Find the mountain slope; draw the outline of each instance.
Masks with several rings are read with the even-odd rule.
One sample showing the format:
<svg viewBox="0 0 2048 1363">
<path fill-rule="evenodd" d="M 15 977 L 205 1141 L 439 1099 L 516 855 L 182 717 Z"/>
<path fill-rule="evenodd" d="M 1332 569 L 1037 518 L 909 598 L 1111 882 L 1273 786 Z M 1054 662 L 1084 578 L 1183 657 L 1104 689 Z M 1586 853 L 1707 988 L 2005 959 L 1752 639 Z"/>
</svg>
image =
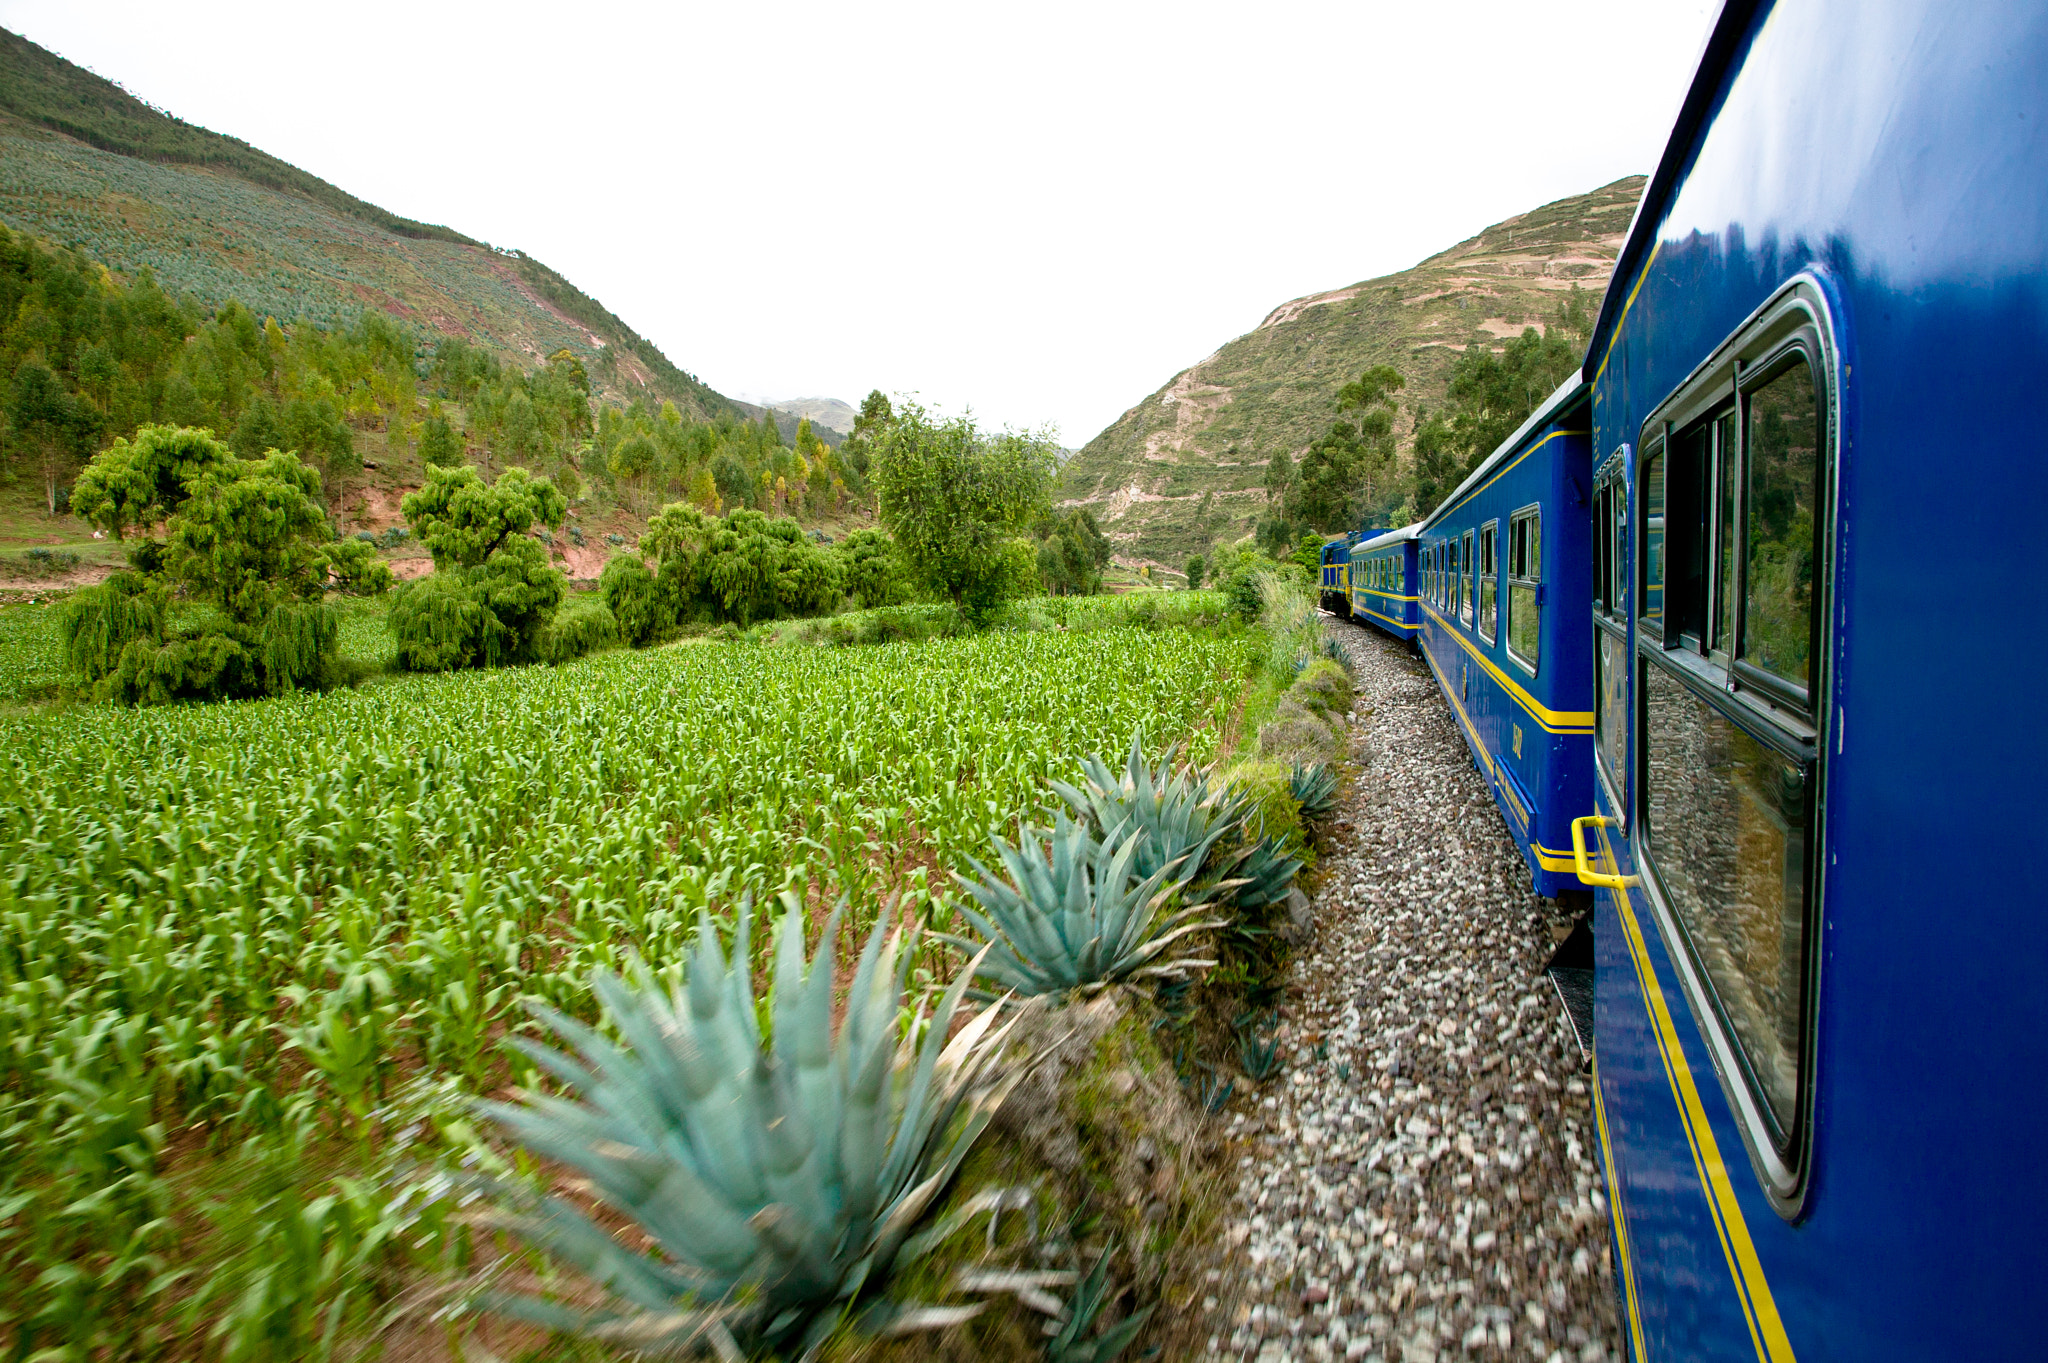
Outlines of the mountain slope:
<svg viewBox="0 0 2048 1363">
<path fill-rule="evenodd" d="M 594 378 L 621 397 L 644 392 L 699 416 L 744 415 L 744 409 L 680 369 L 609 310 L 537 260 L 473 241 L 449 228 L 402 219 L 241 142 L 177 120 L 19 36 L 0 29 L 0 222 L 61 244 L 75 245 L 128 274 L 148 268 L 167 289 L 213 307 L 235 296 L 258 314 L 334 326 L 368 306 L 404 318 L 429 331 L 466 337 L 526 366 L 567 346 Z"/>
<path fill-rule="evenodd" d="M 1530 325 L 1542 328 L 1572 287 L 1603 293 L 1644 181 L 1638 175 L 1504 221 L 1406 271 L 1287 302 L 1253 329 L 1174 377 L 1083 447 L 1062 471 L 1062 494 L 1070 505 L 1090 506 L 1125 562 L 1151 561 L 1175 568 L 1219 538 L 1236 538 L 1249 531 L 1264 508 L 1267 463 L 1279 449 L 1297 455 L 1331 423 L 1335 391 L 1370 365 L 1391 364 L 1406 378 L 1397 428 L 1405 457 L 1418 408 L 1440 407 L 1454 356 L 1472 344 L 1496 345 Z"/>
</svg>

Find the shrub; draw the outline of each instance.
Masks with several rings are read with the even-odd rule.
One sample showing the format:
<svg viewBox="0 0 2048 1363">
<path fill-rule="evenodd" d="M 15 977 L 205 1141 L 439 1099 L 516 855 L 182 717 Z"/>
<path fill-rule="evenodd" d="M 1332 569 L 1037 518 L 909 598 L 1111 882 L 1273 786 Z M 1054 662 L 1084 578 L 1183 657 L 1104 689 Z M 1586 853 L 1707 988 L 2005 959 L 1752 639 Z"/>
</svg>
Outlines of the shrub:
<svg viewBox="0 0 2048 1363">
<path fill-rule="evenodd" d="M 1310 663 L 1296 679 L 1290 688 L 1290 693 L 1308 707 L 1326 716 L 1340 716 L 1349 712 L 1353 690 L 1350 677 L 1338 663 L 1325 658 Z"/>
<path fill-rule="evenodd" d="M 586 600 L 572 603 L 557 613 L 541 635 L 536 649 L 539 661 L 557 665 L 607 648 L 617 647 L 621 642 L 621 633 L 612 612 L 603 604 Z"/>
<path fill-rule="evenodd" d="M 1270 720 L 1260 725 L 1258 732 L 1258 750 L 1261 757 L 1284 765 L 1333 760 L 1342 754 L 1343 740 L 1327 721 L 1304 705 L 1291 692 L 1280 698 Z"/>
</svg>

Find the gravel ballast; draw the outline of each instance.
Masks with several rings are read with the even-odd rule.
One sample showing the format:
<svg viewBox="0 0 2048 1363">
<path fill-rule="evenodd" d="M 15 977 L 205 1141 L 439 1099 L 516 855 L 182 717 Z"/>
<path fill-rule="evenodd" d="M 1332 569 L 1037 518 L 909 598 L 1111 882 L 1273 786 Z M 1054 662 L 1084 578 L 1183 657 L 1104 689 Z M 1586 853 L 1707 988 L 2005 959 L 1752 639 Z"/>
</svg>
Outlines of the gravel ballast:
<svg viewBox="0 0 2048 1363">
<path fill-rule="evenodd" d="M 1573 918 L 1569 908 L 1540 898 L 1432 678 L 1414 651 L 1376 631 L 1328 620 L 1356 674 L 1352 748 L 1361 770 L 1346 792 L 1323 851 L 1312 938 L 1295 954 L 1279 1036 L 1285 1061 L 1279 1073 L 1221 1116 L 1235 1183 L 1223 1265 L 1209 1275 L 1210 1357 L 1239 1361 L 1363 1359 L 1402 1363 L 1465 1359 L 1600 1360 L 1620 1358 L 1604 1189 L 1594 1160 L 1597 1137 L 1581 1056 L 1543 967 Z"/>
</svg>

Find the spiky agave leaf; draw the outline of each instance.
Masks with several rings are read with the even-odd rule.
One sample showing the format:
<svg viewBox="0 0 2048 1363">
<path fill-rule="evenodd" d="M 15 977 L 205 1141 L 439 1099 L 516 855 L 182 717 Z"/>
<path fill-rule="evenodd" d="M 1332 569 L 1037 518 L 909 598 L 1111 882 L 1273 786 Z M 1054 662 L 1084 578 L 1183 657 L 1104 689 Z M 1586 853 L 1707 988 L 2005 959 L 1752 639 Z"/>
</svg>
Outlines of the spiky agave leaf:
<svg viewBox="0 0 2048 1363">
<path fill-rule="evenodd" d="M 1176 892 L 1178 863 L 1170 863 L 1140 877 L 1135 868 L 1148 842 L 1144 831 L 1119 822 L 1100 840 L 1085 826 L 1058 812 L 1050 832 L 1028 829 L 1016 846 L 993 834 L 990 840 L 1008 880 L 973 858 L 968 860 L 979 880 L 956 872 L 956 877 L 981 910 L 962 906 L 961 912 L 983 941 L 947 938 L 964 948 L 981 952 L 980 974 L 1025 997 L 1099 987 L 1126 979 L 1177 974 L 1204 961 L 1162 959 L 1168 948 L 1194 932 L 1219 924 L 1200 920 L 1202 903 L 1167 909 Z"/>
<path fill-rule="evenodd" d="M 1290 769 L 1289 778 L 1290 793 L 1300 806 L 1304 817 L 1315 819 L 1327 816 L 1335 808 L 1338 777 L 1328 763 L 1319 762 L 1305 766 L 1297 764 Z"/>
<path fill-rule="evenodd" d="M 1083 763 L 1085 780 L 1082 787 L 1059 781 L 1049 783 L 1078 817 L 1089 822 L 1101 836 L 1124 823 L 1144 835 L 1132 869 L 1141 879 L 1167 870 L 1164 888 L 1181 890 L 1189 899 L 1214 898 L 1214 886 L 1196 883 L 1214 845 L 1242 819 L 1244 805 L 1237 793 L 1212 788 L 1205 774 L 1192 768 L 1173 769 L 1178 747 L 1169 748 L 1156 767 L 1145 762 L 1141 734 L 1135 734 L 1121 774 L 1112 771 L 1100 757 L 1091 755 Z"/>
<path fill-rule="evenodd" d="M 720 1347 L 725 1334 L 751 1347 L 805 1346 L 822 1338 L 853 1303 L 888 1279 L 908 1232 L 953 1174 L 1019 1073 L 998 1058 L 1010 1028 L 987 1009 L 947 1041 L 969 980 L 967 973 L 907 1033 L 898 1027 L 910 952 L 901 933 L 878 923 L 861 952 L 840 1027 L 833 1031 L 834 963 L 828 946 L 806 959 L 802 904 L 788 894 L 775 948 L 772 1035 L 761 1036 L 751 978 L 751 904 L 743 900 L 729 961 L 707 914 L 701 920 L 682 986 L 666 996 L 641 966 L 629 982 L 602 973 L 593 984 L 620 1042 L 547 1010 L 534 1010 L 574 1052 L 515 1042 L 574 1095 L 572 1099 L 530 1095 L 522 1104 L 478 1104 L 531 1151 L 579 1170 L 599 1198 L 630 1218 L 659 1246 L 658 1258 L 627 1250 L 569 1202 L 548 1197 L 510 1223 L 605 1290 L 611 1302 L 592 1312 L 537 1298 L 500 1299 L 497 1308 L 556 1328 L 575 1329 L 653 1352 Z M 836 912 L 824 940 L 836 937 Z"/>
</svg>

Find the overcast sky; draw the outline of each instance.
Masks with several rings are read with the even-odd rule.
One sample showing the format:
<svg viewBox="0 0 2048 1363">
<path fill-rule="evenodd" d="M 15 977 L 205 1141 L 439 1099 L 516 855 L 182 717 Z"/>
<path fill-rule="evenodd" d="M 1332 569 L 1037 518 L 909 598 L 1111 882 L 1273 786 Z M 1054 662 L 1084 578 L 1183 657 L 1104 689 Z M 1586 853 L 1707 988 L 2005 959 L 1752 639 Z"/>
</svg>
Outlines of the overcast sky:
<svg viewBox="0 0 2048 1363">
<path fill-rule="evenodd" d="M 1144 395 L 1290 298 L 1398 270 L 1511 214 L 1653 167 L 1716 7 L 1708 0 L 1150 4 L 652 4 L 224 3 L 213 0 L 0 0 L 0 23 L 191 122 L 241 138 L 392 211 L 530 253 L 564 274 L 721 392 L 782 398 L 908 391 L 949 412 L 971 407 L 986 425 L 1055 426 L 1077 448 Z"/>
</svg>

